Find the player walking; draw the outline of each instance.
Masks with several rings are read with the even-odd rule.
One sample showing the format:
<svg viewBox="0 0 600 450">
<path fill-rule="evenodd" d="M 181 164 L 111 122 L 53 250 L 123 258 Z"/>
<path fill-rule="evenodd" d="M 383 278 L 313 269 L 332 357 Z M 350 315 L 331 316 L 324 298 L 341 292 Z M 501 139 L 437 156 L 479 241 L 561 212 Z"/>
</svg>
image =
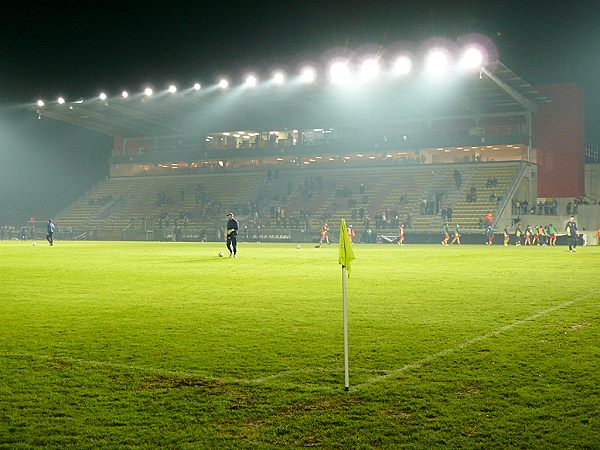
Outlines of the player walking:
<svg viewBox="0 0 600 450">
<path fill-rule="evenodd" d="M 443 233 L 443 239 L 441 242 L 442 245 L 447 246 L 450 236 L 449 234 L 448 223 L 445 223 L 442 231 Z"/>
<path fill-rule="evenodd" d="M 404 245 L 405 233 L 404 224 L 401 224 L 398 231 L 398 244 L 403 246 Z"/>
<path fill-rule="evenodd" d="M 323 244 L 325 241 L 328 245 L 330 243 L 328 235 L 330 228 L 327 223 L 324 223 L 321 228 L 321 235 L 320 244 Z"/>
<path fill-rule="evenodd" d="M 548 244 L 551 246 L 556 246 L 557 230 L 553 225 L 554 224 L 550 224 L 548 227 L 548 232 L 547 230 L 548 236 Z"/>
<path fill-rule="evenodd" d="M 509 242 L 510 238 L 509 233 L 509 229 L 508 225 L 506 225 L 503 231 L 503 244 L 504 246 L 508 246 L 510 245 Z"/>
<path fill-rule="evenodd" d="M 542 225 L 540 225 L 538 229 L 539 241 L 539 245 L 543 246 L 547 246 L 547 233 L 545 227 Z"/>
<path fill-rule="evenodd" d="M 515 236 L 516 240 L 515 245 L 517 246 L 521 246 L 522 242 L 523 234 L 519 224 L 517 224 L 517 227 L 515 231 Z"/>
<path fill-rule="evenodd" d="M 485 232 L 487 240 L 486 241 L 486 245 L 490 246 L 493 245 L 494 236 L 494 232 L 490 223 L 489 225 L 489 222 Z"/>
<path fill-rule="evenodd" d="M 571 214 L 570 218 L 565 227 L 566 234 L 568 239 L 569 251 L 573 253 L 576 252 L 577 240 L 577 227 L 574 216 Z"/>
<path fill-rule="evenodd" d="M 456 243 L 459 245 L 461 245 L 460 238 L 459 226 L 457 223 L 454 230 L 453 239 L 451 243 L 451 244 L 455 244 Z"/>
<path fill-rule="evenodd" d="M 239 226 L 238 221 L 234 217 L 233 213 L 228 213 L 227 216 L 228 221 L 226 226 L 227 232 L 227 248 L 230 253 L 230 257 L 237 258 L 237 234 Z"/>
<path fill-rule="evenodd" d="M 49 243 L 50 246 L 53 246 L 53 235 L 55 231 L 55 226 L 52 222 L 50 218 L 48 221 L 47 230 L 47 234 L 46 238 Z"/>
<path fill-rule="evenodd" d="M 528 225 L 525 231 L 525 238 L 524 245 L 532 245 L 531 242 L 532 230 L 531 226 Z"/>
</svg>

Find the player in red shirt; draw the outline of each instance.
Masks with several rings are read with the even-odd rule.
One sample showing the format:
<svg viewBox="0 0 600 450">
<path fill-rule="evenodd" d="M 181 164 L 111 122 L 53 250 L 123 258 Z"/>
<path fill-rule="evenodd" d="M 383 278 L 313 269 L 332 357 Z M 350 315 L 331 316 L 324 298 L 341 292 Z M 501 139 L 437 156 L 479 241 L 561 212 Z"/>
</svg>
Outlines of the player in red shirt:
<svg viewBox="0 0 600 450">
<path fill-rule="evenodd" d="M 401 224 L 398 231 L 398 244 L 400 245 L 404 245 L 405 235 L 404 224 Z"/>
<path fill-rule="evenodd" d="M 325 241 L 328 245 L 329 243 L 328 233 L 330 229 L 330 228 L 327 223 L 324 223 L 321 228 L 321 235 L 320 244 L 323 244 Z"/>
</svg>

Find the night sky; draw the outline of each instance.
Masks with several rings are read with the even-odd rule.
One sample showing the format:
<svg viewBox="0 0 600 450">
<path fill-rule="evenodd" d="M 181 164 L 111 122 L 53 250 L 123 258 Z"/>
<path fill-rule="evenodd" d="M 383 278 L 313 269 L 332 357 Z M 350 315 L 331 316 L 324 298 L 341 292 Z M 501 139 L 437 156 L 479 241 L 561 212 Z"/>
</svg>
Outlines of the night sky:
<svg viewBox="0 0 600 450">
<path fill-rule="evenodd" d="M 13 105 L 33 104 L 39 97 L 53 100 L 61 94 L 68 99 L 94 97 L 101 89 L 116 94 L 125 88 L 137 92 L 146 82 L 162 88 L 172 81 L 182 86 L 198 80 L 211 84 L 220 73 L 239 79 L 248 68 L 264 72 L 276 65 L 295 67 L 296 62 L 309 59 L 320 61 L 329 50 L 339 47 L 355 50 L 372 44 L 390 48 L 405 40 L 418 45 L 432 37 L 441 36 L 454 40 L 467 33 L 481 33 L 496 43 L 500 60 L 532 84 L 556 82 L 577 82 L 584 90 L 587 104 L 588 136 L 596 142 L 600 141 L 600 1 L 518 1 L 474 2 L 430 1 L 373 1 L 351 2 L 338 1 L 188 2 L 91 1 L 24 2 L 19 6 L 3 4 L 0 32 L 0 159 L 0 200 L 7 205 L 7 196 L 17 194 L 30 210 L 46 204 L 48 215 L 66 206 L 80 186 L 92 186 L 107 173 L 104 136 L 79 130 L 69 139 L 72 128 L 59 124 L 41 126 L 34 114 L 19 112 Z M 78 165 L 86 176 L 56 193 L 59 199 L 51 201 L 35 195 L 40 189 L 40 173 L 48 174 L 45 183 L 60 176 L 59 163 L 66 161 Z M 12 162 L 19 165 L 21 172 L 10 169 Z M 15 190 L 14 183 L 23 185 Z M 81 145 L 87 138 L 89 145 Z"/>
</svg>

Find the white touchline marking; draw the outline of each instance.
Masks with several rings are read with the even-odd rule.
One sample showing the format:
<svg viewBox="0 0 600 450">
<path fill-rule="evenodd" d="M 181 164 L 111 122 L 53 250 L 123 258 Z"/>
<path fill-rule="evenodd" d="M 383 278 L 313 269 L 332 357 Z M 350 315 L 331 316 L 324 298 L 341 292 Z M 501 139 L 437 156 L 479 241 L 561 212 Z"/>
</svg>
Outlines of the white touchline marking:
<svg viewBox="0 0 600 450">
<path fill-rule="evenodd" d="M 585 294 L 578 298 L 535 313 L 523 319 L 517 320 L 496 330 L 490 332 L 483 335 L 477 336 L 455 346 L 441 351 L 426 357 L 413 363 L 408 364 L 400 368 L 392 370 L 383 375 L 373 377 L 363 383 L 353 386 L 355 390 L 363 388 L 380 382 L 400 374 L 411 369 L 416 369 L 432 361 L 445 356 L 449 354 L 463 349 L 481 341 L 494 337 L 523 324 L 558 310 L 563 309 L 589 297 L 596 295 L 599 291 L 593 291 L 593 292 Z"/>
<path fill-rule="evenodd" d="M 65 356 L 40 355 L 27 353 L 1 352 L 0 356 L 39 359 L 53 361 L 60 361 L 100 367 L 108 367 L 123 370 L 132 370 L 152 373 L 160 375 L 199 379 L 216 382 L 247 384 L 262 384 L 289 375 L 315 373 L 319 372 L 324 373 L 341 372 L 341 368 L 310 368 L 284 371 L 261 377 L 249 379 L 230 377 L 217 377 L 207 374 L 156 368 L 82 359 Z M 418 368 L 430 362 L 454 352 L 461 350 L 483 340 L 491 338 L 518 326 L 553 312 L 567 307 L 600 293 L 600 290 L 585 294 L 578 298 L 538 312 L 483 335 L 477 336 L 455 346 L 433 354 L 397 369 L 392 370 L 383 375 L 373 377 L 363 383 L 352 386 L 352 390 L 360 389 L 386 380 L 409 370 Z M 322 390 L 329 391 L 334 389 L 330 386 L 319 387 L 305 384 L 285 383 L 286 386 L 295 387 L 302 387 L 312 390 Z"/>
</svg>

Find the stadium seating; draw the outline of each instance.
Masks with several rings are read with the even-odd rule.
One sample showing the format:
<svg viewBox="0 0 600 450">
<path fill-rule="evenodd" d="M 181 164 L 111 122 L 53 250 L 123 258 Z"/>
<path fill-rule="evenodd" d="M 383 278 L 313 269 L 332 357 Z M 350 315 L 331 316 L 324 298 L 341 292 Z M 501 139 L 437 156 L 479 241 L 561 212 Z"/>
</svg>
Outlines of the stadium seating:
<svg viewBox="0 0 600 450">
<path fill-rule="evenodd" d="M 216 238 L 216 231 L 224 225 L 224 214 L 232 209 L 244 226 L 252 227 L 261 226 L 264 230 L 294 227 L 316 231 L 325 220 L 335 225 L 343 217 L 360 229 L 391 230 L 410 219 L 412 229 L 438 229 L 442 226 L 441 207 L 453 207 L 453 222 L 467 228 L 477 228 L 483 215 L 488 211 L 495 212 L 497 205 L 513 185 L 519 162 L 500 163 L 416 165 L 371 165 L 363 163 L 338 167 L 281 169 L 260 167 L 216 173 L 112 178 L 101 184 L 77 201 L 57 218 L 63 227 L 68 226 L 77 231 L 111 230 L 111 237 L 130 228 L 140 233 L 146 229 L 165 228 L 172 234 L 174 224 L 188 228 L 190 236 L 202 236 L 202 229 L 206 230 L 209 239 Z M 437 211 L 422 211 L 423 200 L 433 201 L 438 195 Z M 392 212 L 399 219 L 382 224 L 379 218 L 383 211 Z M 462 187 L 457 189 L 453 176 L 455 168 L 462 173 Z M 478 201 L 468 202 L 466 197 L 474 185 Z M 258 221 L 252 213 L 255 207 L 260 211 Z M 489 180 L 496 180 L 493 187 L 489 185 Z"/>
</svg>

